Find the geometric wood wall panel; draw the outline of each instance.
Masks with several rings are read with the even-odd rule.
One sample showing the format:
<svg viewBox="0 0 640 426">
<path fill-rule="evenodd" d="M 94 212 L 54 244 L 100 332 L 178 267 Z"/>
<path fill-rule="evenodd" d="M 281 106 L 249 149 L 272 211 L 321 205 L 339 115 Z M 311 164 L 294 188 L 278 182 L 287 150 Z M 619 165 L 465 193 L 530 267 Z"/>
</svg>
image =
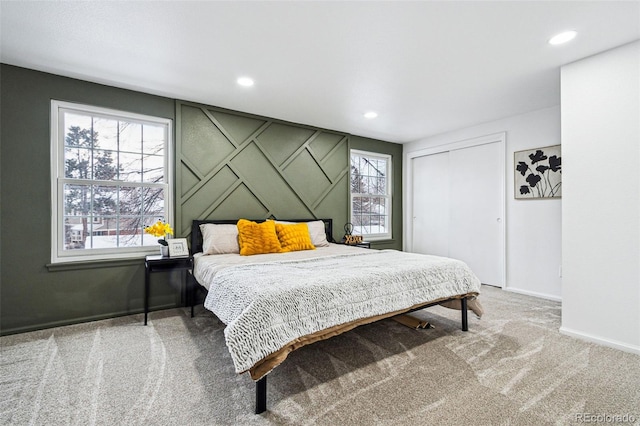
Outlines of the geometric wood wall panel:
<svg viewBox="0 0 640 426">
<path fill-rule="evenodd" d="M 313 214 L 306 209 L 298 194 L 287 187 L 287 182 L 259 148 L 254 144 L 250 144 L 232 160 L 232 164 L 238 172 L 245 184 L 259 200 L 263 202 L 273 216 L 282 218 L 288 212 L 299 217 L 309 217 Z"/>
<path fill-rule="evenodd" d="M 196 196 L 192 196 L 185 200 L 182 205 L 182 209 L 187 211 L 196 212 L 201 216 L 207 215 L 207 211 L 211 206 L 212 202 L 219 199 L 224 196 L 227 189 L 234 185 L 237 180 L 237 176 L 233 173 L 229 167 L 224 167 L 210 179 L 206 181 L 200 186 Z"/>
<path fill-rule="evenodd" d="M 182 167 L 177 170 L 180 176 L 179 179 L 181 185 L 176 187 L 179 188 L 179 192 L 180 196 L 184 195 L 200 181 L 199 177 L 195 174 L 187 167 Z"/>
<path fill-rule="evenodd" d="M 202 218 L 207 219 L 220 219 L 239 218 L 238 211 L 238 206 L 241 206 L 243 214 L 239 215 L 248 218 L 261 218 L 270 216 L 267 208 L 258 201 L 250 190 L 245 186 L 241 184 L 236 188 L 225 198 L 221 202 L 215 209 L 215 213 Z"/>
<path fill-rule="evenodd" d="M 176 236 L 188 236 L 192 219 L 269 218 L 333 218 L 336 223 L 334 237 L 340 238 L 343 232 L 341 228 L 348 216 L 349 184 L 349 135 L 345 134 L 207 106 L 177 101 L 176 106 Z"/>
<path fill-rule="evenodd" d="M 288 159 L 314 134 L 313 130 L 305 128 L 298 128 L 288 125 L 274 123 L 257 137 L 260 144 L 271 157 L 277 165 L 282 165 Z"/>
<path fill-rule="evenodd" d="M 227 131 L 232 138 L 237 141 L 242 141 L 247 139 L 265 123 L 264 119 L 259 119 L 253 118 L 247 115 L 234 114 L 219 112 L 214 113 L 215 118 L 221 127 Z"/>
<path fill-rule="evenodd" d="M 235 150 L 234 146 L 216 126 L 212 122 L 205 112 L 198 108 L 186 107 L 183 108 L 183 121 L 191 124 L 182 127 L 182 135 L 181 156 L 188 161 L 191 166 L 195 167 L 196 171 L 203 175 L 211 171 L 223 159 Z"/>
<path fill-rule="evenodd" d="M 344 159 L 347 158 L 347 167 L 349 167 L 349 149 L 347 144 L 337 144 L 324 158 L 321 162 L 323 169 L 330 180 L 337 180 L 344 171 L 345 164 Z"/>
<path fill-rule="evenodd" d="M 344 234 L 343 225 L 347 222 L 349 222 L 349 195 L 348 191 L 349 187 L 349 174 L 344 174 L 337 182 L 337 187 L 345 189 L 343 190 L 337 190 L 329 192 L 323 201 L 324 202 L 318 204 L 315 210 L 317 217 L 329 217 L 334 219 L 334 225 L 333 230 L 335 239 L 340 240 Z"/>
<path fill-rule="evenodd" d="M 313 151 L 319 158 L 323 158 L 327 156 L 332 150 L 338 146 L 343 136 L 343 135 L 325 132 L 319 134 L 310 142 L 310 146 Z"/>
<path fill-rule="evenodd" d="M 322 192 L 330 185 L 331 181 L 317 165 L 315 161 L 308 151 L 304 150 L 283 169 L 283 173 L 290 181 L 294 190 L 304 199 L 307 204 L 311 204 L 322 195 Z M 298 177 L 306 174 L 306 180 L 298 179 Z"/>
</svg>

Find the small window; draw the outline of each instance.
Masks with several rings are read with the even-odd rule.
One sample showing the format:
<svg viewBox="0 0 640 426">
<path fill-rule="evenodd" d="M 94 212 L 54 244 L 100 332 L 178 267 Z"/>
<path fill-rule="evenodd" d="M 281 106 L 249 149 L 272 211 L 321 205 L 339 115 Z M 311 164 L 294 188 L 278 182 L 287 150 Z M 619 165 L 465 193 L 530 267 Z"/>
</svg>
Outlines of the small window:
<svg viewBox="0 0 640 426">
<path fill-rule="evenodd" d="M 160 219 L 172 221 L 172 198 L 170 168 L 172 137 L 171 120 L 52 100 L 52 246 L 52 263 L 66 261 L 93 260 L 140 256 L 157 250 L 157 238 L 144 233 L 143 228 Z"/>
<path fill-rule="evenodd" d="M 391 155 L 351 150 L 350 180 L 351 184 L 351 222 L 353 226 L 353 233 L 357 235 L 363 235 L 366 240 L 379 240 L 392 238 L 391 225 L 391 190 L 392 186 L 391 179 Z"/>
</svg>

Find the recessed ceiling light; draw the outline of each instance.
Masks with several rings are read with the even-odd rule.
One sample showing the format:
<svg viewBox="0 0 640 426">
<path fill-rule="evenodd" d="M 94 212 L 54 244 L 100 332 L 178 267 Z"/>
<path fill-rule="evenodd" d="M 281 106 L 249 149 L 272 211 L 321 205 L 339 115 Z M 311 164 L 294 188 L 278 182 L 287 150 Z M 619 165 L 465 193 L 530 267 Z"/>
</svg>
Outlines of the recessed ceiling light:
<svg viewBox="0 0 640 426">
<path fill-rule="evenodd" d="M 562 44 L 567 42 L 575 38 L 577 34 L 577 32 L 573 30 L 569 30 L 558 34 L 553 37 L 549 40 L 549 44 L 556 45 Z"/>
<path fill-rule="evenodd" d="M 254 85 L 254 80 L 248 77 L 241 77 L 237 79 L 237 83 L 242 86 L 249 87 Z"/>
<path fill-rule="evenodd" d="M 371 111 L 367 112 L 364 115 L 365 118 L 370 119 L 376 118 L 379 115 L 375 112 Z"/>
</svg>

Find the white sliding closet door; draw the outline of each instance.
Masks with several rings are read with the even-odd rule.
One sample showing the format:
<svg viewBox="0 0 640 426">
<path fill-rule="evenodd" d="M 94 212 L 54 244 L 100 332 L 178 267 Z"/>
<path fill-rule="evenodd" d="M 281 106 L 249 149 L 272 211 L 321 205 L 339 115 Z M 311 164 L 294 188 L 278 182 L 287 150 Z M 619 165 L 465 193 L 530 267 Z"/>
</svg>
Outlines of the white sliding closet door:
<svg viewBox="0 0 640 426">
<path fill-rule="evenodd" d="M 504 228 L 503 224 L 504 198 L 504 179 L 503 144 L 494 142 L 412 158 L 412 251 L 416 252 L 450 257 L 462 260 L 467 263 L 483 283 L 502 287 L 504 283 Z"/>
<path fill-rule="evenodd" d="M 501 181 L 503 174 L 500 160 L 501 148 L 497 142 L 451 151 L 449 152 L 450 160 L 450 223 L 449 256 L 465 261 L 483 283 L 502 287 L 503 264 L 502 253 L 503 242 L 502 227 L 502 209 L 503 197 Z"/>
<path fill-rule="evenodd" d="M 414 158 L 413 163 L 413 179 L 414 187 L 413 210 L 413 230 L 414 234 L 413 245 L 413 252 L 449 257 L 449 225 L 450 221 L 449 214 L 449 152 Z"/>
</svg>

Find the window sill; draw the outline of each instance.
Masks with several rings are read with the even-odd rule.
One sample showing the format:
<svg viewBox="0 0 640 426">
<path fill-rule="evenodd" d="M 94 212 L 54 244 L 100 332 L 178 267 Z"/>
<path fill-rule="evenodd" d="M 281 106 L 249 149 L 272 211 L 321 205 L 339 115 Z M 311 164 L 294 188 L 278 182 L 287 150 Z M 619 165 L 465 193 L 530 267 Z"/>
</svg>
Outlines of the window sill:
<svg viewBox="0 0 640 426">
<path fill-rule="evenodd" d="M 364 240 L 373 244 L 393 244 L 397 241 L 394 239 L 387 239 L 373 240 L 369 240 L 365 238 Z"/>
<path fill-rule="evenodd" d="M 395 241 L 395 239 L 391 238 L 372 238 L 374 239 L 367 238 L 367 236 L 365 233 L 363 236 L 363 240 L 367 242 L 376 243 L 381 243 L 385 244 L 390 243 L 394 243 Z"/>
<path fill-rule="evenodd" d="M 115 259 L 95 260 L 74 261 L 70 262 L 53 263 L 45 264 L 49 272 L 54 272 L 75 270 L 94 269 L 110 267 L 132 266 L 135 265 L 141 266 L 144 260 L 144 256 L 140 257 Z"/>
</svg>

